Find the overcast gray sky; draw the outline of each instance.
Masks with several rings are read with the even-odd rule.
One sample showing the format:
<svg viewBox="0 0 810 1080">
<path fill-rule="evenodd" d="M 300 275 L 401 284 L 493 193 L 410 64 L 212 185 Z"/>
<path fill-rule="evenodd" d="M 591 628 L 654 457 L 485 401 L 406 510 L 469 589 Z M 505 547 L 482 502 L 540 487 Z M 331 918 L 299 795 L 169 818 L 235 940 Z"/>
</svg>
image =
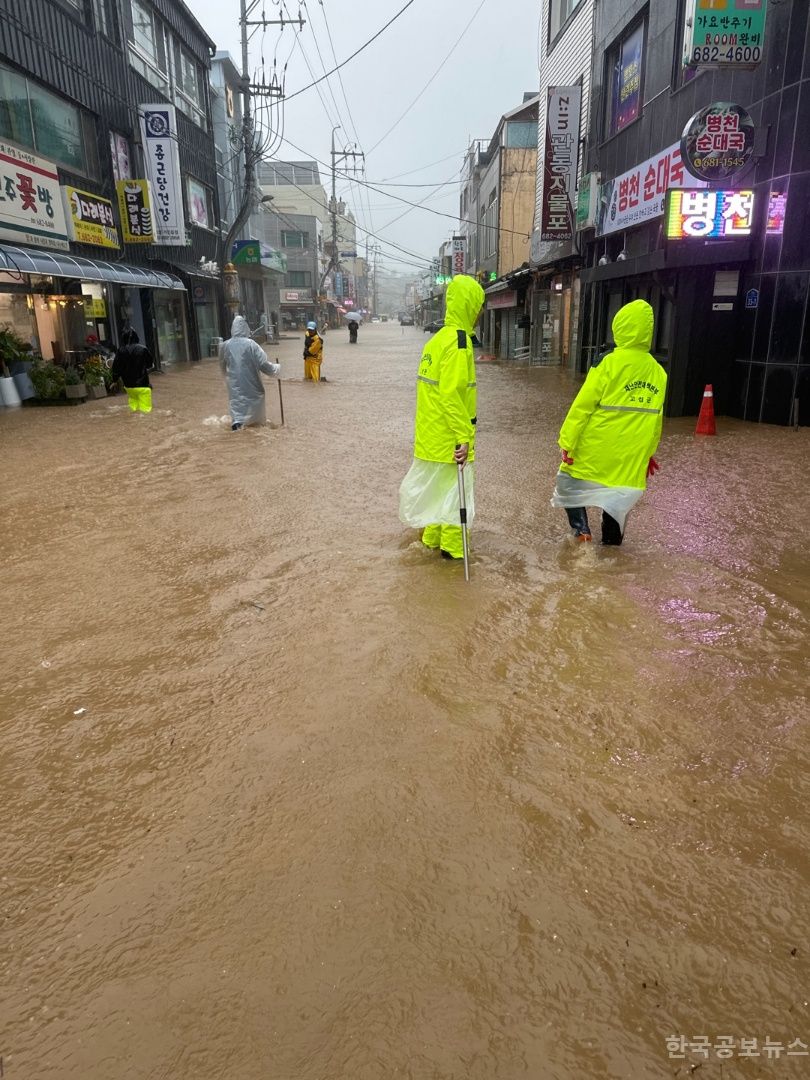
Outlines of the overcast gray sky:
<svg viewBox="0 0 810 1080">
<path fill-rule="evenodd" d="M 430 194 L 432 187 L 457 177 L 465 150 L 471 138 L 490 138 L 501 114 L 520 104 L 523 92 L 538 90 L 537 59 L 539 0 L 414 0 L 410 8 L 365 51 L 341 70 L 349 110 L 345 104 L 337 74 L 320 86 L 327 109 L 314 88 L 297 97 L 285 106 L 285 136 L 306 153 L 285 145 L 277 156 L 282 159 L 316 158 L 328 163 L 332 125 L 343 124 L 335 139 L 355 143 L 355 132 L 365 153 L 368 182 L 398 180 L 407 185 L 431 183 L 431 187 L 391 187 L 385 189 L 415 202 Z M 301 34 L 289 27 L 256 32 L 251 43 L 251 65 L 259 67 L 262 54 L 269 69 L 277 52 L 281 65 L 289 58 L 285 87 L 289 95 L 313 81 L 297 39 L 317 77 L 324 71 L 315 42 L 328 69 L 334 65 L 327 24 L 338 61 L 342 61 L 379 30 L 407 0 L 308 0 L 300 6 L 306 24 Z M 407 207 L 372 190 L 361 198 L 358 187 L 339 180 L 338 189 L 363 225 L 398 245 L 429 258 L 453 231 L 453 222 L 417 208 L 391 224 Z M 240 66 L 239 0 L 185 0 L 220 49 L 228 50 Z M 260 0 L 252 17 L 278 18 L 280 12 L 297 17 L 300 5 L 292 0 Z M 453 183 L 428 199 L 426 207 L 458 215 L 458 187 Z M 438 68 L 438 75 L 412 108 L 408 108 Z M 472 16 L 472 21 L 460 44 L 448 59 L 448 54 Z M 384 248 L 391 269 L 409 269 L 393 263 L 396 253 Z M 384 133 L 408 110 L 406 116 L 386 138 Z"/>
</svg>

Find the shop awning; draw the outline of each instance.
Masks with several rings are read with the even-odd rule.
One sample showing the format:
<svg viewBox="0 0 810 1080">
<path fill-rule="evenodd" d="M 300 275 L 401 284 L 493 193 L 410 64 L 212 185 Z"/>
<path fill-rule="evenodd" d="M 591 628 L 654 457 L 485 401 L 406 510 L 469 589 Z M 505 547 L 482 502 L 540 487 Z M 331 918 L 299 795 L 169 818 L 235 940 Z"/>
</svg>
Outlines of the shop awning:
<svg viewBox="0 0 810 1080">
<path fill-rule="evenodd" d="M 100 260 L 95 260 L 62 252 L 50 252 L 42 249 L 26 248 L 0 243 L 0 270 L 11 273 L 32 274 L 117 284 L 133 287 L 156 288 L 185 291 L 185 287 L 178 277 L 168 273 L 124 263 L 112 263 Z"/>
</svg>

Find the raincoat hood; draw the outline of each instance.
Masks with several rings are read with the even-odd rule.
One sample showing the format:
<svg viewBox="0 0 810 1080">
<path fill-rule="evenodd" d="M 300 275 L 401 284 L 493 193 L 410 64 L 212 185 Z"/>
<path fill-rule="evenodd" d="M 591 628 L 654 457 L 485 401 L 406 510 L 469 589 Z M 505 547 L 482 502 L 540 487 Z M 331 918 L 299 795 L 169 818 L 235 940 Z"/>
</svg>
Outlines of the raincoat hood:
<svg viewBox="0 0 810 1080">
<path fill-rule="evenodd" d="M 250 338 L 251 334 L 248 322 L 243 316 L 238 315 L 234 317 L 231 329 L 231 337 Z"/>
<path fill-rule="evenodd" d="M 123 331 L 121 339 L 123 345 L 131 345 L 139 343 L 139 339 L 135 329 L 130 328 Z"/>
<path fill-rule="evenodd" d="M 653 333 L 654 319 L 653 309 L 645 300 L 635 300 L 622 307 L 613 319 L 612 328 L 614 341 L 618 349 L 630 349 L 648 352 L 651 346 Z"/>
<path fill-rule="evenodd" d="M 451 280 L 446 293 L 446 307 L 445 326 L 462 329 L 471 335 L 485 299 L 484 291 L 479 283 L 469 275 L 458 275 Z"/>
</svg>

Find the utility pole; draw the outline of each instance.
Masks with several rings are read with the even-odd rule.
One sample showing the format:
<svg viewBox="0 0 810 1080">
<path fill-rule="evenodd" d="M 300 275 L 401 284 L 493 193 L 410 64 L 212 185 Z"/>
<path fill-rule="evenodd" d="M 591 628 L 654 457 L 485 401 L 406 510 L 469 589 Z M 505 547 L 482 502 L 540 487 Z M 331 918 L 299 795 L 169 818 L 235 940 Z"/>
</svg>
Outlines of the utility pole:
<svg viewBox="0 0 810 1080">
<path fill-rule="evenodd" d="M 379 246 L 375 245 L 373 252 L 374 258 L 372 283 L 372 314 L 378 315 L 378 262 Z"/>
<path fill-rule="evenodd" d="M 336 167 L 338 162 L 352 159 L 352 170 L 357 173 L 358 168 L 354 162 L 358 158 L 364 159 L 363 152 L 355 150 L 345 150 L 338 152 L 335 147 L 335 132 L 341 129 L 340 124 L 332 128 L 331 147 L 331 196 L 329 206 L 329 210 L 331 222 L 331 250 L 329 262 L 321 277 L 318 290 L 319 296 L 323 294 L 323 288 L 327 277 L 332 270 L 338 271 L 340 267 L 337 224 L 338 208 L 336 194 Z"/>
<path fill-rule="evenodd" d="M 263 77 L 261 83 L 251 83 L 248 50 L 249 42 L 253 32 L 250 28 L 274 26 L 298 25 L 301 31 L 306 22 L 299 16 L 297 20 L 281 19 L 249 18 L 263 0 L 240 0 L 242 121 L 241 150 L 244 155 L 243 183 L 239 207 L 222 244 L 221 272 L 227 307 L 233 315 L 240 304 L 237 272 L 230 261 L 233 244 L 253 211 L 256 186 L 256 167 L 261 156 L 261 148 L 256 136 L 253 119 L 251 101 L 252 95 L 281 101 L 284 96 L 283 88 L 274 74 L 268 83 Z"/>
</svg>

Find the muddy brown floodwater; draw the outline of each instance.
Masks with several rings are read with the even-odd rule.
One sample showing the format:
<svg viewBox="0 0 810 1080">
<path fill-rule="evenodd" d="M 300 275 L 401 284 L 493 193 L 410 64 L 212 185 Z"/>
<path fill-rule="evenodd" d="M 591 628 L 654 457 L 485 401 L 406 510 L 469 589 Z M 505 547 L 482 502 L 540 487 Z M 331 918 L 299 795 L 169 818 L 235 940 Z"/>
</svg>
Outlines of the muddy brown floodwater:
<svg viewBox="0 0 810 1080">
<path fill-rule="evenodd" d="M 281 343 L 287 426 L 233 434 L 217 420 L 227 409 L 215 361 L 155 377 L 155 412 L 130 418 L 120 397 L 66 409 L 8 410 L 0 417 L 2 456 L 2 823 L 0 997 L 2 1074 L 10 1080 L 521 1080 L 687 1077 L 797 1078 L 810 1072 L 808 889 L 809 433 L 722 421 L 718 439 L 694 440 L 691 419 L 667 423 L 659 474 L 630 520 L 625 548 L 581 550 L 567 541 L 563 512 L 550 509 L 558 425 L 575 387 L 558 371 L 479 366 L 479 465 L 472 577 L 423 550 L 397 520 L 397 487 L 410 462 L 414 377 L 424 334 L 380 323 L 350 348 L 342 331 L 326 335 L 325 385 L 301 383 L 300 340 Z M 268 384 L 269 415 L 278 420 L 275 385 Z"/>
</svg>

